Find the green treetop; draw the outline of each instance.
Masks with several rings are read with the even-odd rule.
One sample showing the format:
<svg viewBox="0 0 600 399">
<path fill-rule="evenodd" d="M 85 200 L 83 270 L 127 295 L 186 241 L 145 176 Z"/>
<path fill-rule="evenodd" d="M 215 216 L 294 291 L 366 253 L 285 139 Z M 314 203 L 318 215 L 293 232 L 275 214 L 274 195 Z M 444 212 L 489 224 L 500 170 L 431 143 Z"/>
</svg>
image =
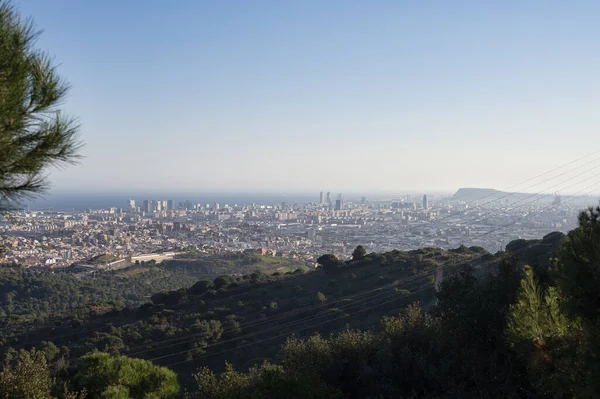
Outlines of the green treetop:
<svg viewBox="0 0 600 399">
<path fill-rule="evenodd" d="M 41 192 L 46 186 L 45 172 L 49 167 L 74 162 L 77 158 L 77 151 L 81 145 L 77 138 L 79 127 L 75 120 L 60 112 L 60 106 L 64 100 L 69 88 L 69 84 L 59 77 L 48 55 L 34 47 L 39 34 L 30 20 L 23 19 L 13 7 L 5 0 L 0 0 L 0 209 L 5 208 L 18 199 Z"/>
</svg>

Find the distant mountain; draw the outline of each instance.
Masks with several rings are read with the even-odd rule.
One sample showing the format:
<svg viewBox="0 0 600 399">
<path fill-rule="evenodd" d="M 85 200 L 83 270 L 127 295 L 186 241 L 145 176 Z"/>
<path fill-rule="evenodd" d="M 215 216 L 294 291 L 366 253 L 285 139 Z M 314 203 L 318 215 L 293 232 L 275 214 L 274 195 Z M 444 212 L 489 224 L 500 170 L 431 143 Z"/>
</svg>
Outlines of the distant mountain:
<svg viewBox="0 0 600 399">
<path fill-rule="evenodd" d="M 483 198 L 487 198 L 494 199 L 494 197 L 498 197 L 506 193 L 498 190 L 485 188 L 461 188 L 453 195 L 452 199 L 465 201 L 469 201 L 478 200 Z"/>
</svg>

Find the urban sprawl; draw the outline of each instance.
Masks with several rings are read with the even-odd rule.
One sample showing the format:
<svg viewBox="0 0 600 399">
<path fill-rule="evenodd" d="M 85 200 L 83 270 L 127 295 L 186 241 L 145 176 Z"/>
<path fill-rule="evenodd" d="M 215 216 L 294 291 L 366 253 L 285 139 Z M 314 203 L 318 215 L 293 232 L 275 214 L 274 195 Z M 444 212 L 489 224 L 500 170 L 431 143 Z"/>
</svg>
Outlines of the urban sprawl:
<svg viewBox="0 0 600 399">
<path fill-rule="evenodd" d="M 77 212 L 37 211 L 17 211 L 6 214 L 0 219 L 0 235 L 3 239 L 3 250 L 0 254 L 0 263 L 17 264 L 35 269 L 49 269 L 60 270 L 73 265 L 85 268 L 116 267 L 138 261 L 163 260 L 189 250 L 200 255 L 250 251 L 267 256 L 287 257 L 314 265 L 316 258 L 325 253 L 332 253 L 343 259 L 349 258 L 356 245 L 363 245 L 368 252 L 415 249 L 421 247 L 455 248 L 460 245 L 480 246 L 491 252 L 499 251 L 510 241 L 519 238 L 539 238 L 552 231 L 567 231 L 573 228 L 582 205 L 555 197 L 549 201 L 511 201 L 507 199 L 488 201 L 462 201 L 455 197 L 419 197 L 415 200 L 408 195 L 386 200 L 371 201 L 366 198 L 344 201 L 343 196 L 321 192 L 314 203 L 269 205 L 201 204 L 168 200 L 145 200 L 139 205 L 132 199 L 121 208 L 93 209 Z M 103 255 L 108 261 L 99 265 L 89 261 Z"/>
</svg>

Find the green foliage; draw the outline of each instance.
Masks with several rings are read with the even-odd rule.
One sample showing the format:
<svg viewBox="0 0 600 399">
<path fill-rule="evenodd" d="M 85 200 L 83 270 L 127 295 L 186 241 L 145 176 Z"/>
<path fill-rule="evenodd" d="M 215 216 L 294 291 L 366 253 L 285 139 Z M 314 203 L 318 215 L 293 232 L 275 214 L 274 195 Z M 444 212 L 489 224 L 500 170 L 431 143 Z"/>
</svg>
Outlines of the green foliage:
<svg viewBox="0 0 600 399">
<path fill-rule="evenodd" d="M 12 328 L 0 332 L 0 351 L 12 346 L 19 348 L 22 342 L 32 342 L 39 348 L 42 341 L 52 342 L 52 346 L 67 346 L 69 350 L 56 356 L 54 360 L 69 364 L 90 351 L 97 350 L 116 355 L 129 355 L 149 358 L 162 357 L 160 365 L 182 362 L 179 371 L 184 375 L 194 370 L 196 364 L 192 361 L 197 355 L 206 354 L 206 364 L 216 367 L 229 359 L 243 365 L 255 358 L 272 358 L 276 356 L 279 344 L 284 342 L 286 333 L 292 333 L 299 327 L 312 326 L 301 332 L 305 337 L 318 330 L 325 334 L 338 331 L 346 325 L 356 328 L 365 328 L 377 323 L 380 317 L 416 299 L 427 301 L 432 298 L 433 288 L 416 296 L 398 294 L 366 314 L 357 313 L 352 301 L 337 300 L 356 291 L 380 287 L 379 275 L 385 275 L 386 282 L 407 278 L 428 268 L 428 261 L 448 255 L 445 251 L 429 249 L 420 254 L 425 261 L 418 263 L 414 261 L 416 254 L 397 251 L 380 254 L 370 254 L 360 261 L 339 262 L 345 266 L 340 272 L 351 268 L 347 275 L 354 274 L 354 279 L 337 273 L 324 280 L 322 271 L 273 277 L 265 274 L 258 285 L 251 282 L 250 273 L 243 279 L 229 280 L 231 284 L 216 291 L 210 288 L 215 285 L 207 280 L 185 290 L 162 290 L 168 279 L 160 277 L 172 275 L 195 279 L 196 272 L 191 265 L 186 268 L 167 267 L 162 263 L 151 270 L 144 266 L 136 266 L 116 272 L 96 275 L 95 279 L 98 286 L 90 286 L 95 280 L 83 278 L 79 281 L 71 275 L 53 275 L 49 273 L 31 273 L 31 277 L 44 280 L 32 280 L 31 286 L 41 292 L 38 299 L 19 294 L 12 298 L 13 307 L 24 301 L 39 301 L 40 307 L 44 305 L 43 292 L 54 293 L 54 278 L 72 280 L 82 292 L 62 285 L 56 287 L 56 296 L 48 297 L 66 307 L 67 311 L 59 317 L 55 312 L 51 318 L 39 318 L 32 321 L 9 319 Z M 240 334 L 278 328 L 281 337 L 261 343 L 238 341 L 232 343 L 247 345 L 247 349 L 216 353 L 223 350 L 223 346 L 213 345 L 224 340 L 237 339 Z M 70 308 L 66 299 L 72 296 L 82 301 L 91 299 L 86 294 L 94 295 L 110 283 L 116 290 L 107 290 L 106 295 L 114 293 L 122 303 L 102 304 L 92 307 Z M 136 289 L 136 282 L 152 282 L 156 276 L 157 293 L 151 296 L 154 303 L 146 303 L 139 307 L 119 308 L 136 303 L 125 299 Z M 302 311 L 305 306 L 330 302 L 332 307 L 320 307 L 310 323 L 304 321 L 311 313 Z M 267 315 L 284 311 L 287 315 L 284 324 L 276 319 L 271 321 Z M 423 280 L 405 286 L 407 294 L 413 289 L 422 289 Z M 374 304 L 381 302 L 372 297 L 386 293 L 375 291 L 363 298 Z M 265 318 L 258 327 L 246 327 L 247 324 Z M 149 294 L 140 292 L 140 301 L 147 301 Z M 11 283 L 7 293 L 11 294 L 16 285 Z M 50 315 L 52 307 L 57 303 L 48 303 Z M 373 273 L 373 265 L 378 265 L 377 273 Z M 376 256 L 386 263 L 375 261 Z M 287 313 L 297 308 L 300 312 Z M 0 279 L 0 285 L 7 282 Z M 64 295 L 59 297 L 59 289 Z"/>
<path fill-rule="evenodd" d="M 131 398 L 131 394 L 129 389 L 125 386 L 121 385 L 113 385 L 105 389 L 102 393 L 102 398 L 111 399 L 127 399 Z"/>
<path fill-rule="evenodd" d="M 582 363 L 577 364 L 578 377 L 577 392 L 580 396 L 600 396 L 600 350 L 600 206 L 580 212 L 578 228 L 570 232 L 564 242 L 561 253 L 561 259 L 554 268 L 553 276 L 561 290 L 565 295 L 566 310 L 570 319 L 581 323 L 582 331 L 571 343 L 571 348 L 576 348 L 579 355 L 576 359 Z"/>
<path fill-rule="evenodd" d="M 326 273 L 336 273 L 339 269 L 343 267 L 343 262 L 338 259 L 335 255 L 329 254 L 325 254 L 317 259 L 317 263 L 324 269 Z"/>
<path fill-rule="evenodd" d="M 455 249 L 451 249 L 450 251 L 456 253 L 463 254 L 469 252 L 469 248 L 462 244 L 460 246 Z"/>
<path fill-rule="evenodd" d="M 214 341 L 220 339 L 223 332 L 224 331 L 221 322 L 217 320 L 210 320 L 209 324 L 210 326 L 211 335 Z"/>
<path fill-rule="evenodd" d="M 228 275 L 223 275 L 216 278 L 213 283 L 215 288 L 218 289 L 226 287 L 235 281 L 235 280 L 232 276 Z"/>
<path fill-rule="evenodd" d="M 366 250 L 360 245 L 356 247 L 352 254 L 352 259 L 355 260 L 361 260 L 365 257 L 366 253 Z"/>
<path fill-rule="evenodd" d="M 579 215 L 579 224 L 578 228 L 569 233 L 562 249 L 562 264 L 559 264 L 556 277 L 565 294 L 569 297 L 568 305 L 573 314 L 596 323 L 600 322 L 600 292 L 599 288 L 600 279 L 600 207 L 590 208 Z"/>
<path fill-rule="evenodd" d="M 3 300 L 0 304 L 0 315 L 11 319 L 10 324 L 18 324 L 33 320 L 46 321 L 52 314 L 55 318 L 60 314 L 68 315 L 76 313 L 83 317 L 89 315 L 91 306 L 96 306 L 96 311 L 108 311 L 120 304 L 127 306 L 135 306 L 144 303 L 149 295 L 159 291 L 190 285 L 196 279 L 182 272 L 172 272 L 157 267 L 151 270 L 136 266 L 116 272 L 99 273 L 93 277 L 80 278 L 68 273 L 34 272 L 20 268 L 0 268 L 0 296 Z"/>
<path fill-rule="evenodd" d="M 561 232 L 552 232 L 542 237 L 542 241 L 546 243 L 550 243 L 558 246 L 562 244 L 565 240 L 566 236 Z"/>
<path fill-rule="evenodd" d="M 510 243 L 506 245 L 505 249 L 506 251 L 515 252 L 519 251 L 526 247 L 528 245 L 528 241 L 524 239 L 520 239 L 512 241 Z"/>
<path fill-rule="evenodd" d="M 565 239 L 565 234 L 558 232 L 554 232 L 546 235 L 543 239 L 527 240 L 521 239 L 512 241 L 506 245 L 506 253 L 512 254 L 515 259 L 521 266 L 528 265 L 532 266 L 536 272 L 537 278 L 541 281 L 546 279 L 545 275 L 550 265 L 548 261 L 551 258 L 555 258 L 561 256 L 561 246 Z"/>
<path fill-rule="evenodd" d="M 39 350 L 45 354 L 46 360 L 50 362 L 51 361 L 58 355 L 60 351 L 59 350 L 54 343 L 45 341 L 42 341 Z"/>
<path fill-rule="evenodd" d="M 350 397 L 493 397 L 497 398 L 518 397 L 523 390 L 529 388 L 523 378 L 524 374 L 504 341 L 505 314 L 518 286 L 518 273 L 513 264 L 507 261 L 502 273 L 486 282 L 478 282 L 469 268 L 455 279 L 447 279 L 439 296 L 440 304 L 438 315 L 430 317 L 417 306 L 411 306 L 399 316 L 383 318 L 381 332 L 349 330 L 324 338 L 318 334 L 306 340 L 289 339 L 280 353 L 284 370 L 292 376 L 302 375 L 340 389 Z M 424 251 L 421 256 L 429 256 L 429 251 Z"/>
<path fill-rule="evenodd" d="M 266 399 L 279 398 L 302 399 L 342 399 L 345 397 L 340 390 L 330 386 L 318 380 L 313 380 L 302 375 L 295 375 L 287 373 L 280 368 L 272 367 L 263 367 L 250 394 L 250 399 Z"/>
<path fill-rule="evenodd" d="M 151 299 L 153 303 L 158 305 L 163 304 L 169 306 L 173 306 L 181 302 L 185 298 L 186 294 L 185 288 L 181 290 L 162 292 L 152 295 Z"/>
<path fill-rule="evenodd" d="M 304 341 L 293 338 L 289 338 L 281 349 L 282 365 L 286 370 L 296 372 L 300 374 L 312 376 L 316 377 L 323 370 L 331 364 L 332 360 L 332 349 L 327 339 L 323 338 L 317 334 Z"/>
<path fill-rule="evenodd" d="M 33 46 L 40 34 L 29 20 L 23 18 L 4 0 L 0 5 L 0 153 L 0 208 L 8 207 L 11 201 L 42 191 L 45 186 L 44 172 L 51 166 L 75 161 L 80 144 L 77 139 L 79 128 L 74 119 L 64 115 L 58 108 L 67 94 L 69 85 L 59 77 L 50 57 Z"/>
<path fill-rule="evenodd" d="M 598 338 L 600 331 L 600 222 L 600 207 L 588 209 L 580 214 L 578 227 L 565 238 L 557 234 L 544 237 L 544 243 L 562 243 L 560 259 L 549 260 L 550 272 L 538 267 L 541 278 L 536 280 L 532 268 L 525 268 L 525 277 L 522 281 L 518 299 L 511 309 L 510 321 L 507 336 L 514 350 L 526 364 L 529 377 L 540 395 L 554 395 L 564 397 L 600 397 L 600 342 Z"/>
<path fill-rule="evenodd" d="M 327 301 L 327 299 L 325 295 L 321 292 L 317 292 L 316 297 L 316 301 L 320 303 L 323 303 Z"/>
<path fill-rule="evenodd" d="M 515 351 L 526 363 L 530 378 L 541 393 L 558 395 L 569 398 L 575 392 L 571 372 L 576 373 L 576 369 L 572 369 L 567 373 L 560 371 L 572 368 L 577 362 L 577 354 L 574 348 L 569 348 L 569 344 L 581 330 L 577 324 L 569 321 L 564 313 L 558 288 L 552 287 L 543 288 L 536 280 L 532 269 L 527 266 L 516 303 L 510 306 L 507 331 L 507 340 Z"/>
<path fill-rule="evenodd" d="M 255 269 L 255 271 L 250 275 L 250 279 L 253 283 L 257 283 L 265 280 L 265 274 L 261 271 L 259 269 Z"/>
<path fill-rule="evenodd" d="M 106 353 L 95 352 L 82 357 L 76 366 L 72 380 L 72 384 L 78 389 L 86 389 L 91 397 L 122 398 L 126 397 L 134 399 L 151 398 L 162 399 L 177 398 L 179 393 L 179 387 L 176 374 L 167 368 L 156 366 L 146 360 L 129 358 L 124 356 L 113 357 Z"/>
<path fill-rule="evenodd" d="M 259 270 L 264 273 L 282 272 L 280 270 L 296 270 L 302 263 L 298 260 L 280 257 L 273 257 L 244 253 L 229 253 L 217 255 L 195 254 L 190 254 L 170 260 L 163 261 L 159 267 L 172 271 L 178 271 L 184 269 L 188 270 L 190 274 L 200 280 L 208 279 L 207 277 L 215 278 L 222 275 L 239 275 L 241 274 L 249 276 L 249 271 Z"/>
<path fill-rule="evenodd" d="M 469 250 L 469 251 L 477 253 L 484 254 L 488 253 L 489 252 L 482 247 L 478 246 L 472 246 L 468 248 Z"/>
<path fill-rule="evenodd" d="M 42 399 L 51 398 L 50 392 L 52 385 L 50 374 L 44 353 L 34 349 L 30 352 L 21 350 L 13 364 L 7 364 L 0 373 L 0 397 L 7 399 Z"/>
<path fill-rule="evenodd" d="M 194 376 L 197 384 L 197 392 L 195 398 L 202 399 L 264 399 L 279 398 L 302 399 L 340 399 L 344 397 L 339 390 L 330 387 L 318 380 L 311 379 L 303 375 L 293 375 L 284 371 L 281 367 L 266 363 L 258 367 L 252 367 L 248 373 L 238 373 L 231 364 L 227 363 L 225 372 L 218 378 L 215 374 L 206 367 L 200 368 Z"/>
<path fill-rule="evenodd" d="M 146 304 L 137 309 L 110 310 L 53 325 L 38 323 L 42 327 L 26 337 L 15 334 L 15 342 L 52 340 L 55 346 L 67 345 L 71 352 L 60 352 L 52 362 L 71 363 L 70 376 L 77 374 L 77 359 L 95 349 L 111 353 L 159 359 L 158 364 L 176 363 L 183 383 L 198 364 L 196 358 L 202 355 L 202 363 L 217 372 L 226 359 L 244 367 L 256 364 L 258 359 L 282 359 L 281 370 L 265 375 L 266 380 L 279 384 L 302 384 L 306 381 L 342 391 L 350 397 L 409 397 L 413 395 L 440 397 L 445 392 L 454 397 L 485 396 L 486 392 L 497 391 L 496 397 L 508 397 L 523 385 L 517 377 L 526 373 L 507 371 L 501 364 L 516 363 L 502 343 L 496 351 L 505 327 L 503 313 L 509 292 L 499 275 L 493 284 L 474 280 L 472 284 L 463 286 L 470 278 L 454 286 L 447 280 L 455 295 L 440 296 L 441 315 L 429 316 L 417 307 L 378 324 L 381 317 L 395 314 L 412 301 L 419 300 L 431 308 L 434 291 L 432 282 L 423 278 L 391 287 L 381 286 L 381 282 L 408 280 L 417 273 L 432 272 L 451 257 L 459 263 L 480 257 L 477 253 L 452 254 L 436 248 L 424 248 L 408 252 L 395 251 L 366 255 L 363 259 L 344 262 L 337 260 L 336 273 L 324 278 L 322 270 L 301 275 L 262 276 L 260 284 L 253 284 L 250 274 L 238 279 L 223 276 L 224 285 L 215 291 L 208 280 L 186 290 L 160 292 L 152 298 L 156 304 Z M 115 397 L 132 394 L 132 387 L 109 383 L 102 392 Z M 258 390 L 258 380 L 252 378 L 239 395 L 249 395 Z M 278 357 L 278 345 L 295 332 L 297 339 L 295 352 L 291 343 L 286 344 Z M 273 331 L 278 337 L 262 334 L 257 342 L 239 335 Z M 345 296 L 367 289 L 371 292 L 360 297 L 365 306 Z M 267 315 L 285 311 L 286 320 L 270 319 Z M 159 264 L 155 269 L 172 272 L 176 269 Z M 315 303 L 331 304 L 306 311 Z M 320 330 L 323 338 L 306 338 Z M 244 381 L 249 373 L 238 373 Z M 226 345 L 212 345 L 225 341 L 231 342 Z M 501 360 L 490 363 L 490 358 Z"/>
<path fill-rule="evenodd" d="M 214 287 L 214 286 L 213 282 L 207 280 L 203 280 L 198 282 L 188 289 L 187 293 L 190 295 L 196 295 L 203 294 Z"/>
<path fill-rule="evenodd" d="M 455 340 L 444 331 L 442 319 L 425 315 L 419 306 L 415 304 L 398 316 L 385 317 L 382 322 L 382 328 L 379 332 L 369 331 L 346 330 L 326 338 L 316 335 L 306 340 L 288 339 L 280 354 L 283 368 L 289 375 L 306 377 L 339 389 L 348 397 L 354 398 L 421 397 L 492 397 L 496 398 L 517 397 L 521 388 L 515 381 L 518 374 L 511 375 L 510 368 L 502 369 L 495 365 L 489 352 L 465 350 L 469 337 L 466 330 Z"/>
<path fill-rule="evenodd" d="M 567 333 L 568 329 L 568 324 L 565 316 L 561 308 L 559 291 L 554 287 L 550 287 L 544 292 L 535 279 L 533 271 L 528 265 L 524 270 L 525 272 L 525 277 L 521 282 L 521 289 L 517 298 L 517 302 L 510 307 L 508 327 L 509 331 L 509 336 L 512 342 L 523 340 L 534 342 L 538 347 L 545 347 L 548 339 L 564 337 Z"/>
</svg>

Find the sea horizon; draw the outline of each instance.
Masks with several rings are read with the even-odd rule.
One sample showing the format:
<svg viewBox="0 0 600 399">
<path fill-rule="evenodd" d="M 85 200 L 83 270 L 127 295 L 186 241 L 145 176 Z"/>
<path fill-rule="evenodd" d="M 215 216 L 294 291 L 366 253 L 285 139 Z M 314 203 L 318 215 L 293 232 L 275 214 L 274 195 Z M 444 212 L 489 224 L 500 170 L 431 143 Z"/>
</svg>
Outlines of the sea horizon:
<svg viewBox="0 0 600 399">
<path fill-rule="evenodd" d="M 36 198 L 22 201 L 18 209 L 68 211 L 82 211 L 88 209 L 102 209 L 114 207 L 119 208 L 127 208 L 129 200 L 136 200 L 136 205 L 141 206 L 143 200 L 172 200 L 176 203 L 189 201 L 193 204 L 211 204 L 217 203 L 222 206 L 227 205 L 249 205 L 253 204 L 268 205 L 280 204 L 284 202 L 289 204 L 300 203 L 318 203 L 320 192 L 310 193 L 303 192 L 299 193 L 247 192 L 203 192 L 153 191 L 141 192 L 137 191 L 132 193 L 114 192 L 88 192 L 84 193 L 62 192 L 48 193 Z M 438 192 L 422 192 L 409 191 L 393 193 L 341 193 L 345 201 L 356 201 L 364 197 L 371 200 L 386 200 L 409 195 L 420 201 L 420 196 L 426 194 L 432 197 L 439 195 L 452 195 L 453 192 L 442 193 Z M 331 191 L 332 197 L 334 201 L 340 193 Z"/>
</svg>

